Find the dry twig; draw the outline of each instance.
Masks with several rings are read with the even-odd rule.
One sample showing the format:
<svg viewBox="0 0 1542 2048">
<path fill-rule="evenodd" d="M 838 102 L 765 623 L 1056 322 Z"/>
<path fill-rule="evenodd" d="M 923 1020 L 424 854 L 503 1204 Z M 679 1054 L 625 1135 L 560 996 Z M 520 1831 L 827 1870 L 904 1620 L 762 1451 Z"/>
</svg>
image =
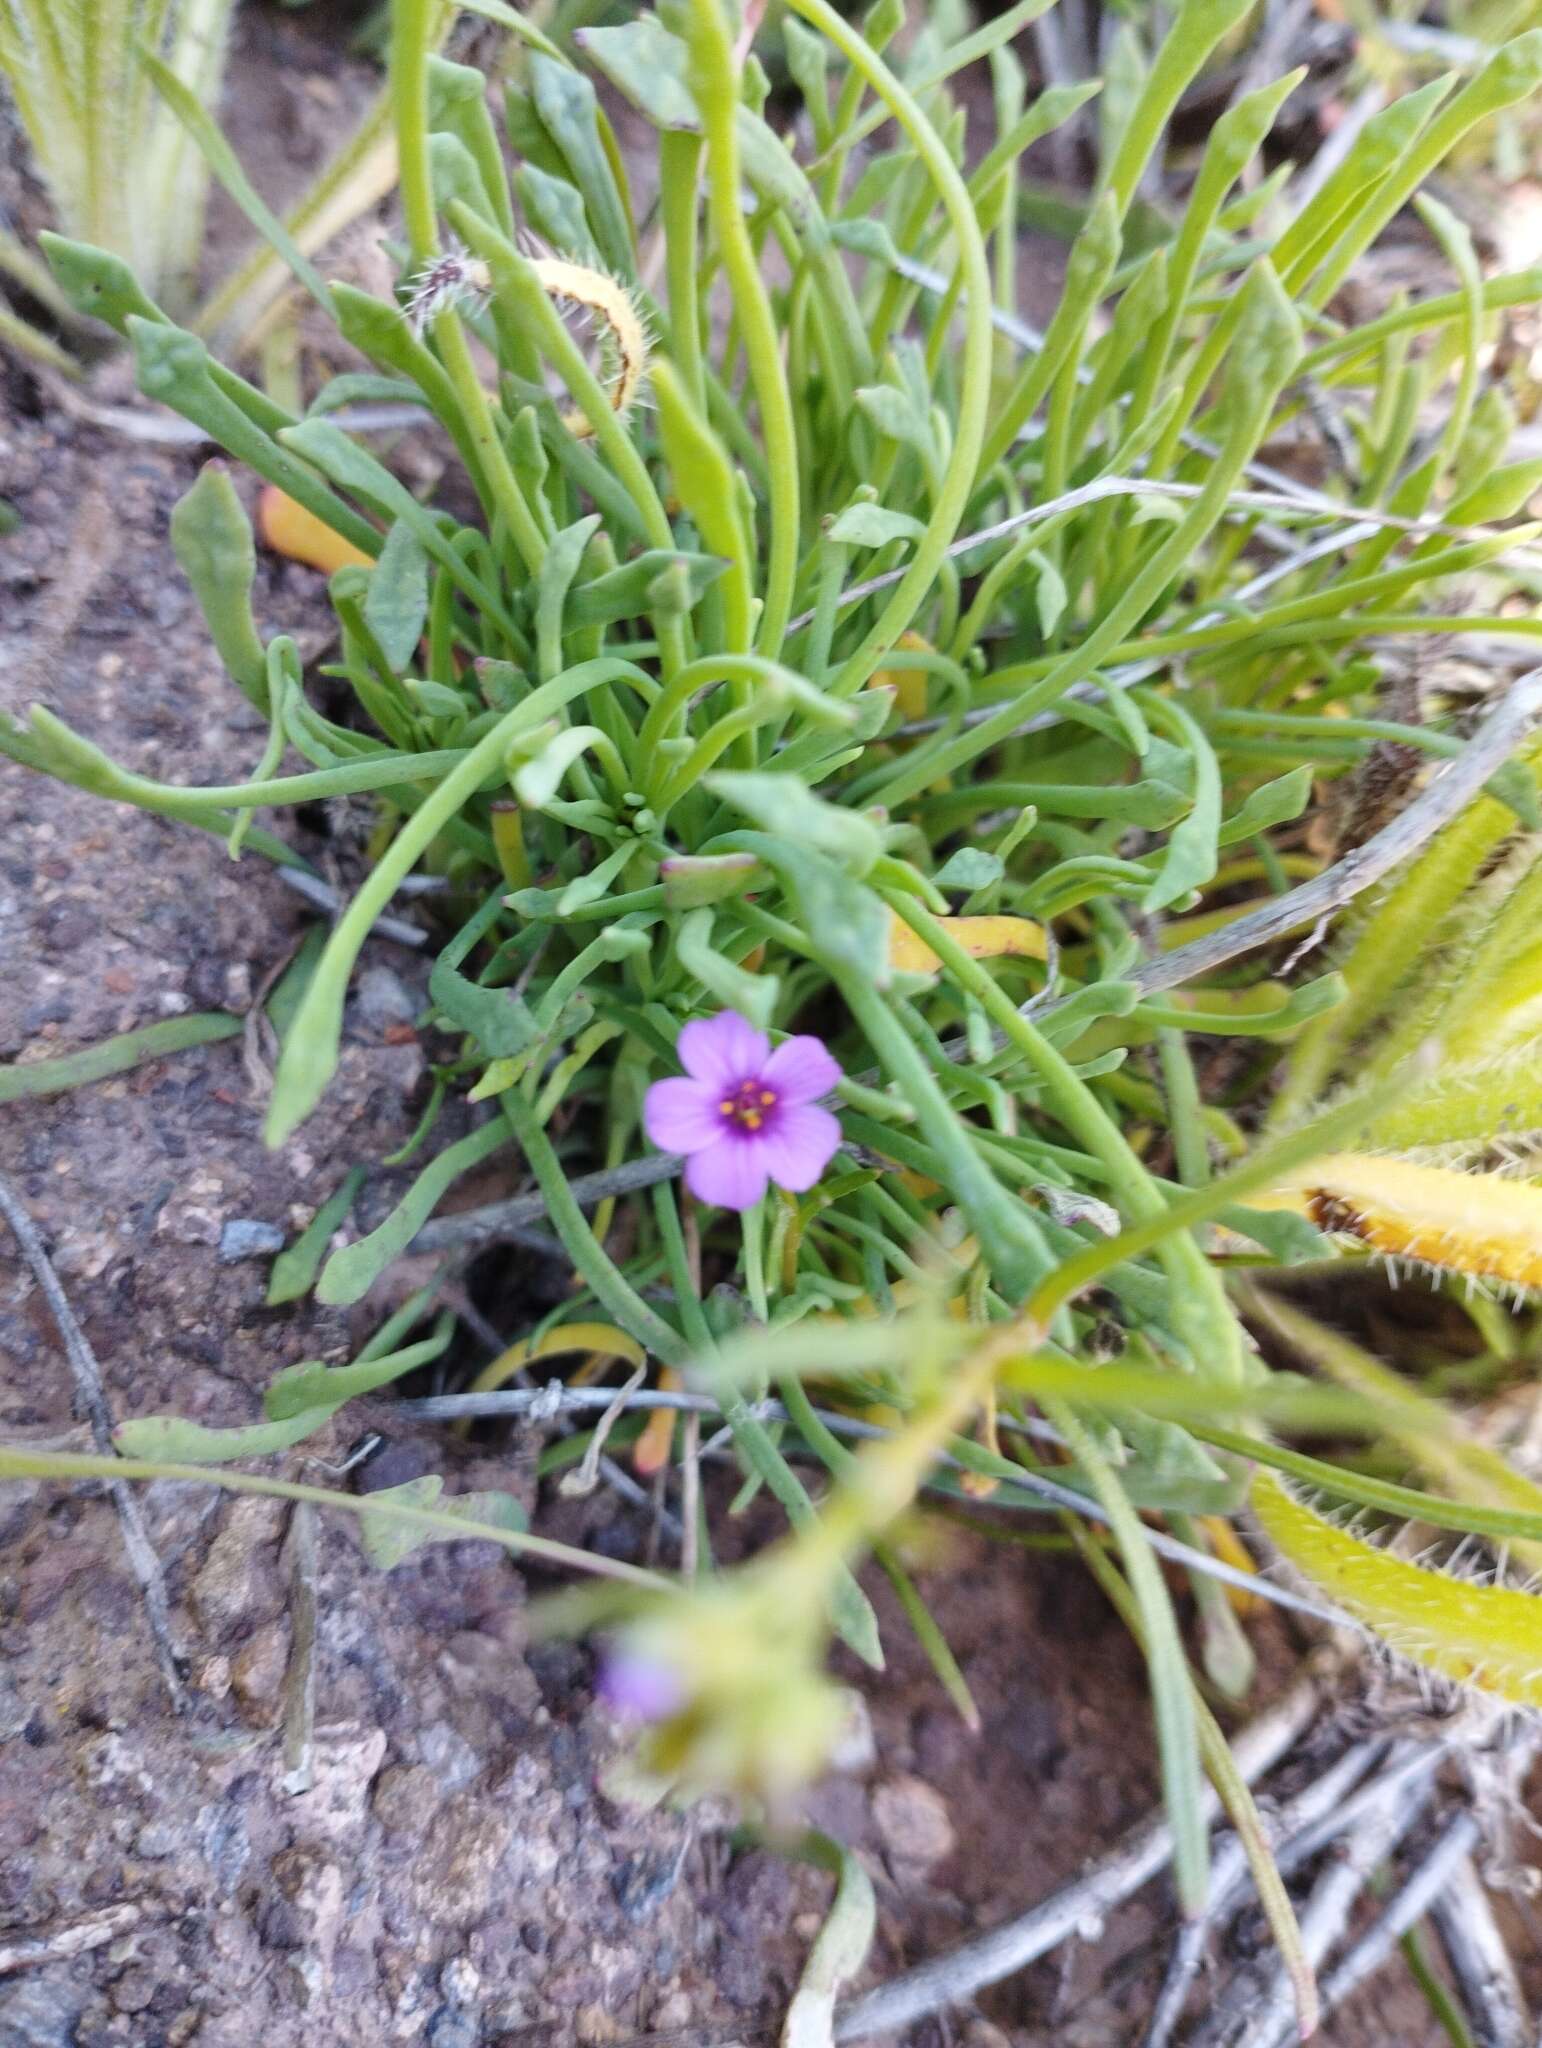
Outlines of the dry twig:
<svg viewBox="0 0 1542 2048">
<path fill-rule="evenodd" d="M 1510 757 L 1542 711 L 1542 667 L 1520 677 L 1474 733 L 1462 753 L 1437 770 L 1428 786 L 1392 822 L 1317 877 L 1221 929 L 1140 966 L 1130 977 L 1147 994 L 1176 987 L 1257 947 L 1283 937 L 1341 909 L 1415 853 L 1466 808 L 1494 772 Z"/>
<path fill-rule="evenodd" d="M 314 1737 L 318 1622 L 316 1513 L 313 1504 L 298 1502 L 291 1518 L 288 1541 L 291 1582 L 291 1649 L 285 1684 L 283 1740 L 284 1790 L 292 1795 L 308 1792 L 314 1781 Z"/>
<path fill-rule="evenodd" d="M 81 1920 L 61 1927 L 50 1933 L 23 1938 L 0 1945 L 0 1977 L 31 1967 L 39 1967 L 73 1958 L 106 1945 L 134 1927 L 142 1917 L 140 1908 L 131 1902 L 108 1907 Z"/>
<path fill-rule="evenodd" d="M 316 907 L 335 917 L 344 907 L 343 897 L 331 884 L 302 870 L 280 866 L 275 871 L 281 881 Z M 424 929 L 383 912 L 370 927 L 373 934 L 410 947 L 421 948 L 430 936 Z"/>
<path fill-rule="evenodd" d="M 1429 1806 L 1434 1796 L 1433 1771 L 1427 1779 L 1410 1787 L 1378 1788 L 1380 1796 L 1319 1876 L 1299 1917 L 1302 1949 L 1314 1970 L 1342 1935 L 1350 1913 L 1373 1873 L 1394 1851 Z M 1294 1993 L 1283 1965 L 1271 1956 L 1262 1971 L 1249 1970 L 1236 1979 L 1194 2038 L 1193 2048 L 1273 2048 L 1293 2027 Z"/>
<path fill-rule="evenodd" d="M 1322 1986 L 1323 2010 L 1328 2011 L 1345 1999 L 1386 1962 L 1404 1934 L 1424 1917 L 1434 1900 L 1447 1885 L 1456 1866 L 1477 1843 L 1480 1830 L 1476 1815 L 1469 1809 L 1454 1815 L 1437 1837 L 1428 1854 L 1397 1891 L 1380 1917 L 1350 1950 Z"/>
<path fill-rule="evenodd" d="M 538 1190 L 506 1200 L 428 1222 L 408 1247 L 415 1253 L 473 1249 L 500 1242 L 519 1242 L 516 1232 L 539 1223 L 546 1215 L 545 1198 Z M 632 1161 L 621 1166 L 580 1177 L 571 1183 L 571 1192 L 582 1207 L 594 1207 L 608 1197 L 635 1193 L 678 1175 L 684 1166 L 681 1159 L 659 1155 Z"/>
<path fill-rule="evenodd" d="M 89 1421 L 96 1450 L 103 1456 L 113 1456 L 113 1423 L 98 1362 L 76 1318 L 31 1216 L 5 1177 L 0 1174 L 0 1208 L 43 1295 L 59 1333 L 74 1380 L 77 1410 Z M 181 1675 L 181 1660 L 172 1631 L 169 1600 L 160 1563 L 149 1536 L 140 1502 L 127 1482 L 111 1481 L 107 1483 L 118 1516 L 130 1568 L 140 1588 L 152 1635 L 158 1667 L 174 1711 L 182 1714 L 188 1703 Z"/>
<path fill-rule="evenodd" d="M 965 2001 L 982 1988 L 1018 1971 L 1089 1924 L 1096 1924 L 1165 1866 L 1173 1850 L 1167 1822 L 1159 1817 L 1140 1824 L 1109 1855 L 1090 1867 L 1080 1878 L 1018 1918 L 861 1996 L 838 2012 L 835 2039 L 843 2043 L 898 2030 L 939 2009 Z M 1235 1740 L 1234 1755 L 1245 1781 L 1253 1783 L 1291 1748 L 1322 1703 L 1322 1679 L 1308 1673 Z M 1212 1788 L 1206 1787 L 1207 1812 L 1213 1817 L 1219 1805 Z"/>
<path fill-rule="evenodd" d="M 1211 1935 L 1224 1925 L 1248 1892 L 1248 1868 L 1245 1848 L 1234 1834 L 1222 1846 L 1214 1862 L 1210 1900 L 1204 1915 L 1183 1924 L 1141 2048 L 1166 2048 L 1184 2009 Z M 1271 1843 L 1285 1843 L 1338 1810 L 1346 1795 L 1384 1754 L 1386 1744 L 1374 1739 L 1355 1744 L 1272 1818 L 1264 1813 Z"/>
<path fill-rule="evenodd" d="M 1465 1966 L 1453 1965 L 1486 2048 L 1525 2048 L 1530 2030 L 1516 1976 L 1471 1859 L 1484 1833 L 1480 1809 L 1465 1809 L 1450 1818 L 1375 1922 L 1349 1950 L 1322 1987 L 1324 2012 L 1332 2010 L 1380 1968 L 1405 1933 L 1433 1910 L 1442 1928 L 1454 1921 L 1462 1927 L 1456 1945 Z M 1499 1750 L 1499 1767 L 1510 1784 L 1521 1781 L 1538 1747 L 1539 1731 L 1523 1723 Z M 1248 2035 L 1248 2048 L 1283 2048 L 1291 2034 L 1287 2017 L 1271 2033 L 1264 2030 Z M 1397 1811 L 1400 1804 L 1395 1788 L 1385 1797 L 1388 1810 Z M 1482 1954 L 1482 1962 L 1469 1973 L 1465 1965 Z"/>
<path fill-rule="evenodd" d="M 1431 1903 L 1431 1916 L 1480 2048 L 1533 2048 L 1532 2024 L 1514 1965 L 1494 1917 L 1490 1900 L 1470 1855 L 1460 1860 L 1449 1874 L 1445 1888 Z"/>
</svg>

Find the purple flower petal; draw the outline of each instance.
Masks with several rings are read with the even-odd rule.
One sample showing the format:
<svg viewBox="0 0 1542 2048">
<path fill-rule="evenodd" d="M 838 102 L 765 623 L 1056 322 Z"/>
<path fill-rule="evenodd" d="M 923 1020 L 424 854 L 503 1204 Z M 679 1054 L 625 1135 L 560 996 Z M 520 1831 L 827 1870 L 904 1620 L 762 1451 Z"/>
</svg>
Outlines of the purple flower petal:
<svg viewBox="0 0 1542 2048">
<path fill-rule="evenodd" d="M 833 1088 L 841 1078 L 841 1068 L 819 1038 L 810 1035 L 791 1037 L 772 1052 L 761 1070 L 761 1076 L 768 1087 L 774 1090 L 782 1104 L 789 1106 L 813 1102 Z"/>
<path fill-rule="evenodd" d="M 835 1116 L 821 1107 L 805 1103 L 779 1108 L 754 1145 L 760 1164 L 778 1186 L 795 1193 L 806 1191 L 817 1181 L 840 1143 L 841 1129 Z"/>
<path fill-rule="evenodd" d="M 625 1650 L 612 1653 L 604 1660 L 597 1686 L 598 1695 L 614 1713 L 632 1720 L 657 1721 L 677 1711 L 684 1701 L 684 1688 L 678 1675 L 669 1667 L 653 1659 Z"/>
<path fill-rule="evenodd" d="M 724 1135 L 724 1120 L 718 1105 L 719 1091 L 700 1080 L 670 1077 L 650 1084 L 644 1099 L 644 1123 L 650 1141 L 661 1150 L 683 1155 L 690 1155 L 718 1142 Z"/>
<path fill-rule="evenodd" d="M 764 1137 L 749 1139 L 725 1135 L 718 1143 L 689 1157 L 684 1178 L 689 1192 L 703 1203 L 737 1211 L 747 1210 L 761 1200 L 766 1191 L 768 1175 Z"/>
<path fill-rule="evenodd" d="M 756 1076 L 768 1061 L 770 1050 L 768 1038 L 737 1013 L 727 1010 L 709 1019 L 693 1020 L 682 1029 L 676 1046 L 680 1062 L 689 1075 L 715 1088 L 728 1087 Z"/>
</svg>

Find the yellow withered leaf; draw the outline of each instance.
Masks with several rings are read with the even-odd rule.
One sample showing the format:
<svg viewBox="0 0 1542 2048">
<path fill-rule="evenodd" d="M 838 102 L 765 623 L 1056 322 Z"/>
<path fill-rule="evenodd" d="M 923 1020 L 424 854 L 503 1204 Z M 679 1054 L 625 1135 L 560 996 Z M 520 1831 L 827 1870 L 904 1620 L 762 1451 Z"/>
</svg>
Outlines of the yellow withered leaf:
<svg viewBox="0 0 1542 2048">
<path fill-rule="evenodd" d="M 1408 1258 L 1453 1271 L 1521 1286 L 1542 1286 L 1542 1187 L 1492 1174 L 1474 1174 L 1375 1154 L 1330 1154 L 1309 1163 L 1270 1193 L 1253 1199 L 1259 1207 L 1291 1208 L 1310 1217 L 1322 1229 L 1346 1233 L 1393 1258 Z"/>
<path fill-rule="evenodd" d="M 371 568 L 375 567 L 372 558 L 275 485 L 264 485 L 258 497 L 258 529 L 264 543 L 275 552 L 328 573 L 350 564 Z"/>
<path fill-rule="evenodd" d="M 866 688 L 894 687 L 896 701 L 902 717 L 908 720 L 925 717 L 927 707 L 927 671 L 902 665 L 893 669 L 881 668 L 872 675 Z M 913 631 L 905 631 L 896 643 L 897 649 L 931 653 L 931 645 L 923 636 Z"/>
<path fill-rule="evenodd" d="M 1002 914 L 943 917 L 937 921 L 971 958 L 984 959 L 1012 956 L 1046 960 L 1047 948 L 1043 927 L 1029 919 Z M 891 923 L 888 958 L 890 967 L 905 972 L 927 973 L 937 971 L 941 964 L 934 951 L 896 916 Z"/>
<path fill-rule="evenodd" d="M 1201 1517 L 1201 1525 L 1208 1536 L 1213 1554 L 1223 1562 L 1242 1572 L 1256 1576 L 1259 1568 L 1254 1558 L 1232 1524 L 1221 1516 Z M 1223 1582 L 1226 1599 L 1239 1616 L 1248 1616 L 1266 1607 L 1268 1601 L 1262 1596 L 1249 1593 L 1232 1582 Z"/>
<path fill-rule="evenodd" d="M 655 1410 L 649 1417 L 633 1448 L 633 1469 L 640 1477 L 653 1478 L 668 1462 L 671 1454 L 676 1423 L 680 1419 L 677 1412 L 666 1407 Z M 659 1386 L 663 1391 L 679 1391 L 684 1385 L 683 1376 L 673 1368 L 664 1367 L 660 1369 Z"/>
</svg>

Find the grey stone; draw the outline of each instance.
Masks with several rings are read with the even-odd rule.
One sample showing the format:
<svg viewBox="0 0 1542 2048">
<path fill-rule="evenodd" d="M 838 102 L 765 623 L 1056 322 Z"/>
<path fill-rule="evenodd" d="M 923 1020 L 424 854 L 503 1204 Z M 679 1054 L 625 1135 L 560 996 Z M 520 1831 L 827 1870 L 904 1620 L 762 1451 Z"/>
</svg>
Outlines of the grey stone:
<svg viewBox="0 0 1542 2048">
<path fill-rule="evenodd" d="M 481 2037 L 479 2020 L 460 2007 L 444 2006 L 429 2021 L 425 2037 L 428 2048 L 476 2048 Z"/>
<path fill-rule="evenodd" d="M 245 1818 L 240 1808 L 228 1802 L 209 1804 L 200 1809 L 196 1817 L 195 1828 L 200 1852 L 213 1873 L 221 1890 L 228 1893 L 237 1883 L 251 1855 L 251 1843 Z"/>
<path fill-rule="evenodd" d="M 354 995 L 354 1006 L 360 1021 L 373 1031 L 382 1032 L 390 1026 L 411 1022 L 421 1005 L 395 972 L 386 966 L 369 967 L 360 977 Z"/>
<path fill-rule="evenodd" d="M 137 1833 L 133 1846 L 135 1854 L 146 1860 L 157 1860 L 167 1858 L 177 1853 L 183 1842 L 182 1835 L 176 1827 L 165 1823 L 152 1822 L 145 1825 Z"/>
<path fill-rule="evenodd" d="M 447 1793 L 458 1790 L 476 1778 L 484 1768 L 484 1760 L 468 1742 L 447 1722 L 439 1721 L 423 1731 L 418 1743 L 418 1752 L 422 1761 L 433 1773 L 441 1788 Z"/>
<path fill-rule="evenodd" d="M 0 2028 L 0 2048 L 72 2048 L 83 2003 L 83 1993 L 66 1982 L 50 1981 L 49 1977 L 23 1977 L 7 1984 Z"/>
<path fill-rule="evenodd" d="M 480 1974 L 468 1957 L 457 1955 L 448 1960 L 440 1971 L 439 1987 L 448 2004 L 465 2008 L 473 2002 L 480 1988 Z"/>
<path fill-rule="evenodd" d="M 282 1250 L 285 1242 L 285 1233 L 275 1225 L 257 1219 L 239 1218 L 224 1222 L 219 1238 L 218 1257 L 221 1264 L 234 1264 L 245 1260 L 274 1254 Z"/>
</svg>

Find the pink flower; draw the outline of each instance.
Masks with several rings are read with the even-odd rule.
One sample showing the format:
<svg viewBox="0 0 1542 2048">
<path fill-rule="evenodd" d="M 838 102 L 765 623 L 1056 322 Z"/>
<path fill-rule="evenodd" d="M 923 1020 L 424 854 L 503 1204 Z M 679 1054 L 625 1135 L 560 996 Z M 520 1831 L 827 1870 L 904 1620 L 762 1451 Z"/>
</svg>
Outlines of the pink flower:
<svg viewBox="0 0 1542 2048">
<path fill-rule="evenodd" d="M 764 1196 L 769 1180 L 794 1193 L 809 1189 L 818 1179 L 841 1141 L 837 1118 L 816 1102 L 840 1080 L 840 1068 L 818 1037 L 794 1036 L 772 1051 L 767 1037 L 736 1012 L 726 1011 L 712 1018 L 692 1021 L 679 1033 L 678 1050 L 685 1077 L 655 1081 L 647 1091 L 643 1114 L 649 1139 L 662 1150 L 686 1156 L 685 1185 L 700 1201 L 734 1210 L 750 1209 Z"/>
</svg>

